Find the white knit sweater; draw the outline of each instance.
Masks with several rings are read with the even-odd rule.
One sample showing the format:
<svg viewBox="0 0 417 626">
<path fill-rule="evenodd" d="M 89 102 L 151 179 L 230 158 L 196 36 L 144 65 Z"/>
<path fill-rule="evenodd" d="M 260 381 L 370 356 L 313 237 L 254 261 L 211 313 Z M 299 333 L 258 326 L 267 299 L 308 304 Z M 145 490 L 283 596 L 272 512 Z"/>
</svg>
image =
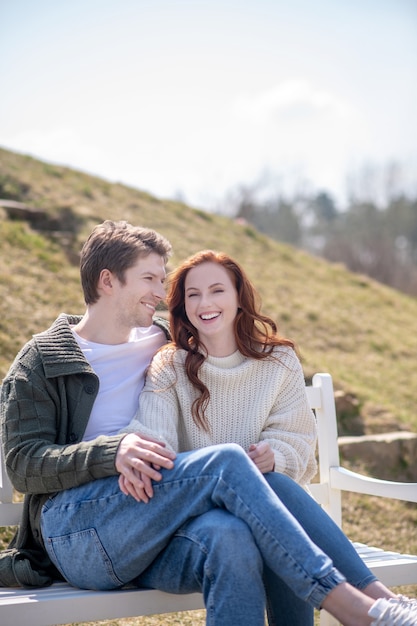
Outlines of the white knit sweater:
<svg viewBox="0 0 417 626">
<path fill-rule="evenodd" d="M 206 412 L 210 433 L 196 425 L 192 418 L 191 406 L 198 393 L 188 380 L 184 366 L 186 351 L 169 349 L 157 353 L 149 368 L 145 385 L 140 397 L 138 412 L 126 430 L 130 432 L 140 432 L 155 435 L 178 453 L 220 443 L 238 443 L 246 452 L 252 443 L 267 441 L 274 450 L 275 460 L 275 471 L 286 474 L 301 484 L 307 484 L 316 472 L 315 450 L 316 444 L 316 423 L 305 393 L 305 383 L 301 365 L 293 349 L 283 346 L 274 348 L 274 359 L 257 360 L 245 357 L 238 351 L 229 356 L 220 358 L 209 356 L 199 370 L 199 377 L 209 389 L 210 399 Z"/>
</svg>

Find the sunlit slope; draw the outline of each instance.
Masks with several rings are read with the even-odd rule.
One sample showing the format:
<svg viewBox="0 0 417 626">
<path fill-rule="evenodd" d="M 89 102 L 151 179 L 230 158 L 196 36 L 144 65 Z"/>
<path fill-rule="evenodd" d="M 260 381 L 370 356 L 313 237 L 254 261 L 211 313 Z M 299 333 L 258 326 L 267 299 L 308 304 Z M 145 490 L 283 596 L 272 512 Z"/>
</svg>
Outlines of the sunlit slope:
<svg viewBox="0 0 417 626">
<path fill-rule="evenodd" d="M 133 223 L 157 229 L 170 239 L 174 248 L 171 266 L 202 247 L 220 249 L 234 255 L 244 266 L 260 291 L 265 311 L 277 321 L 282 333 L 296 340 L 302 356 L 305 371 L 308 376 L 317 371 L 330 371 L 337 386 L 359 396 L 363 416 L 391 420 L 417 431 L 416 393 L 417 389 L 417 300 L 296 249 L 271 240 L 249 227 L 220 216 L 212 215 L 177 202 L 156 198 L 142 191 L 0 149 L 0 197 L 20 201 L 39 210 L 32 218 L 22 215 L 20 220 L 12 219 L 7 211 L 0 209 L 1 272 L 0 277 L 0 376 L 4 375 L 17 350 L 33 333 L 43 329 L 62 311 L 82 313 L 84 308 L 78 277 L 77 255 L 83 241 L 94 225 L 105 219 L 125 219 Z"/>
</svg>

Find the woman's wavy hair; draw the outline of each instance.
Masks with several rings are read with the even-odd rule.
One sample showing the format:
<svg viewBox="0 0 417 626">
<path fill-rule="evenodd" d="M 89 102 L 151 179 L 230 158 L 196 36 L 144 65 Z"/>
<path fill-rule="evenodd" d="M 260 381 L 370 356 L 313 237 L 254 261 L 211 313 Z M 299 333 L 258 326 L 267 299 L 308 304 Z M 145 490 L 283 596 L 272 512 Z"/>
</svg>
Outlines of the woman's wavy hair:
<svg viewBox="0 0 417 626">
<path fill-rule="evenodd" d="M 294 342 L 279 335 L 276 323 L 269 317 L 261 313 L 261 301 L 258 293 L 241 266 L 225 253 L 208 250 L 203 250 L 191 256 L 170 274 L 166 301 L 169 309 L 172 340 L 175 347 L 184 349 L 187 353 L 185 363 L 186 373 L 191 383 L 201 394 L 192 404 L 193 419 L 197 425 L 208 431 L 209 427 L 205 415 L 210 397 L 209 391 L 197 375 L 207 355 L 204 345 L 201 341 L 198 332 L 188 319 L 185 309 L 185 280 L 190 270 L 204 263 L 217 263 L 227 270 L 237 290 L 238 302 L 238 310 L 234 322 L 234 333 L 238 350 L 245 356 L 259 360 L 270 357 L 275 346 L 289 346 L 295 349 Z"/>
</svg>

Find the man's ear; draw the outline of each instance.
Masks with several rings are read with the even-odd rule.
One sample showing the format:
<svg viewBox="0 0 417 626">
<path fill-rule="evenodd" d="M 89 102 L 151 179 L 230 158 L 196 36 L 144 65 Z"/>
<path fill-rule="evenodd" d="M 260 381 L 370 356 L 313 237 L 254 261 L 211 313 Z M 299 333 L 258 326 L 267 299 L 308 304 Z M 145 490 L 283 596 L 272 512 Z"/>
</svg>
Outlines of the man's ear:
<svg viewBox="0 0 417 626">
<path fill-rule="evenodd" d="M 98 291 L 104 293 L 111 293 L 113 287 L 113 283 L 114 277 L 111 271 L 107 269 L 101 270 L 98 282 Z"/>
</svg>

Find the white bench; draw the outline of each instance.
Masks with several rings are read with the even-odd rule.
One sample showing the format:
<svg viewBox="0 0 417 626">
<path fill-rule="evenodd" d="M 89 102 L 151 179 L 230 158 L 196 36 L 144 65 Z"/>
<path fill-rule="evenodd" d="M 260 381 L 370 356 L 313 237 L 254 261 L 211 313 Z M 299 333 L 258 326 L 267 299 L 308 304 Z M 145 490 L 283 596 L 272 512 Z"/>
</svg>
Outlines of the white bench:
<svg viewBox="0 0 417 626">
<path fill-rule="evenodd" d="M 55 583 L 49 587 L 36 589 L 0 588 L 0 626 L 42 626 L 113 619 L 192 610 L 204 608 L 201 594 L 173 595 L 158 591 L 134 589 L 104 592 L 80 590 L 63 583 Z M 368 478 L 340 467 L 337 434 L 336 413 L 332 380 L 330 374 L 316 374 L 307 390 L 311 406 L 316 412 L 319 434 L 319 457 L 320 471 L 319 482 L 311 486 L 314 496 L 338 524 L 341 525 L 341 490 L 417 502 L 417 483 L 397 483 Z M 387 586 L 417 584 L 417 556 L 399 554 L 359 544 L 354 544 L 367 564 Z M 18 525 L 22 505 L 12 501 L 13 490 L 4 469 L 0 462 L 0 526 Z M 323 610 L 321 616 L 321 626 L 334 626 L 339 623 Z"/>
</svg>

